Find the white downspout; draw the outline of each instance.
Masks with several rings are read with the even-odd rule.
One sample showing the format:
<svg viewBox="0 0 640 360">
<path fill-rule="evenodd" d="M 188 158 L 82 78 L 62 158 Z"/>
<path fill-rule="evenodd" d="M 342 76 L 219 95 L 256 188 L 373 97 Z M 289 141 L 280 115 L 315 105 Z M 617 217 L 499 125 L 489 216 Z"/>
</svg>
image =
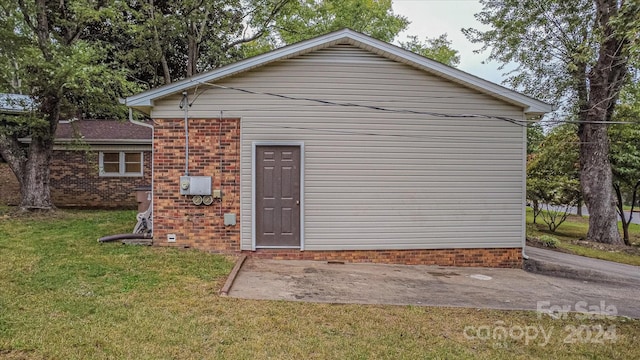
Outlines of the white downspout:
<svg viewBox="0 0 640 360">
<path fill-rule="evenodd" d="M 151 146 L 152 144 L 151 153 L 151 196 L 150 205 L 149 205 L 152 210 L 152 218 L 153 216 L 153 203 L 154 195 L 153 197 L 155 175 L 154 168 L 154 153 L 155 155 L 154 147 L 155 133 L 153 124 L 146 123 L 134 120 L 133 117 L 133 113 L 132 108 L 129 108 L 129 122 L 134 123 L 132 124 L 143 126 L 152 129 L 152 141 Z M 144 167 L 144 164 L 141 165 Z"/>
<path fill-rule="evenodd" d="M 522 137 L 523 141 L 522 158 L 523 162 L 522 169 L 522 192 L 521 203 L 523 207 L 522 212 L 521 224 L 522 226 L 522 256 L 523 260 L 528 260 L 529 256 L 525 254 L 526 240 L 526 190 L 527 176 L 526 172 L 527 160 L 527 127 L 524 127 L 524 129 Z M 526 120 L 526 117 L 523 119 Z"/>
<path fill-rule="evenodd" d="M 189 176 L 189 139 L 188 116 L 188 110 L 189 104 L 188 99 L 188 95 L 187 91 L 182 92 L 183 98 L 180 104 L 180 108 L 184 110 L 184 120 L 185 142 L 185 176 Z"/>
</svg>

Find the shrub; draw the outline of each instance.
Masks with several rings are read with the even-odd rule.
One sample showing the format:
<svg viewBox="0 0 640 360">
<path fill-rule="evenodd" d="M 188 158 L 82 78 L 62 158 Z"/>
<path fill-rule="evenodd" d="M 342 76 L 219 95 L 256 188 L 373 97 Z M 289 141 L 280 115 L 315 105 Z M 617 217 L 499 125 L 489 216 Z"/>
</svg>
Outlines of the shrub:
<svg viewBox="0 0 640 360">
<path fill-rule="evenodd" d="M 544 235 L 540 237 L 539 240 L 545 247 L 556 248 L 560 242 L 557 238 L 548 235 Z"/>
</svg>

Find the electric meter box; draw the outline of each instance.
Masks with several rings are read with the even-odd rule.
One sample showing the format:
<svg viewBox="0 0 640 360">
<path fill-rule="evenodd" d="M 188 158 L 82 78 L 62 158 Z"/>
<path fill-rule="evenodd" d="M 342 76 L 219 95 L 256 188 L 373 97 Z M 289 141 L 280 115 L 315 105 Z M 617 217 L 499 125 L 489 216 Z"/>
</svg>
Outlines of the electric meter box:
<svg viewBox="0 0 640 360">
<path fill-rule="evenodd" d="M 211 187 L 212 189 L 212 178 L 209 176 L 180 176 L 180 195 L 212 195 Z"/>
</svg>

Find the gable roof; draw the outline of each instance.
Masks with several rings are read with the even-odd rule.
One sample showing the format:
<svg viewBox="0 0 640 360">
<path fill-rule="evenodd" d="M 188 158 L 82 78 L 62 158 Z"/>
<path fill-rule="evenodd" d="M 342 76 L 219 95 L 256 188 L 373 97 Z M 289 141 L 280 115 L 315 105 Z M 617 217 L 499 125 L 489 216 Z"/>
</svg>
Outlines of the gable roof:
<svg viewBox="0 0 640 360">
<path fill-rule="evenodd" d="M 140 145 L 152 143 L 152 128 L 126 121 L 116 120 L 85 120 L 60 121 L 56 129 L 55 138 L 55 144 L 62 144 L 71 143 L 80 140 L 91 145 Z M 30 144 L 31 138 L 23 138 L 19 141 Z"/>
<path fill-rule="evenodd" d="M 34 104 L 33 100 L 29 95 L 14 94 L 0 93 L 0 113 L 11 113 L 15 114 L 24 113 L 30 111 Z"/>
<path fill-rule="evenodd" d="M 196 86 L 204 82 L 212 82 L 278 61 L 298 56 L 339 44 L 348 44 L 371 52 L 395 61 L 406 64 L 452 81 L 515 105 L 523 107 L 525 114 L 532 116 L 542 115 L 553 110 L 551 105 L 462 71 L 390 44 L 349 29 L 344 29 L 290 45 L 216 69 L 179 81 L 140 93 L 126 98 L 125 105 L 149 114 L 154 100 L 178 93 Z"/>
<path fill-rule="evenodd" d="M 55 136 L 56 142 L 71 142 L 79 137 L 89 144 L 113 143 L 124 144 L 150 144 L 152 140 L 152 129 L 148 127 L 121 120 L 86 120 L 63 121 L 59 122 Z"/>
</svg>

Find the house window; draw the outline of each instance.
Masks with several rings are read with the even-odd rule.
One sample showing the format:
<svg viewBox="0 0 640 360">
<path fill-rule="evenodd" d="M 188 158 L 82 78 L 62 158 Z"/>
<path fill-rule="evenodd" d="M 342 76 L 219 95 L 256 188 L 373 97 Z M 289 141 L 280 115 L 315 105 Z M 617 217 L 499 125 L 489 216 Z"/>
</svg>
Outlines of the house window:
<svg viewBox="0 0 640 360">
<path fill-rule="evenodd" d="M 99 156 L 100 176 L 143 176 L 143 152 L 100 152 Z"/>
</svg>

